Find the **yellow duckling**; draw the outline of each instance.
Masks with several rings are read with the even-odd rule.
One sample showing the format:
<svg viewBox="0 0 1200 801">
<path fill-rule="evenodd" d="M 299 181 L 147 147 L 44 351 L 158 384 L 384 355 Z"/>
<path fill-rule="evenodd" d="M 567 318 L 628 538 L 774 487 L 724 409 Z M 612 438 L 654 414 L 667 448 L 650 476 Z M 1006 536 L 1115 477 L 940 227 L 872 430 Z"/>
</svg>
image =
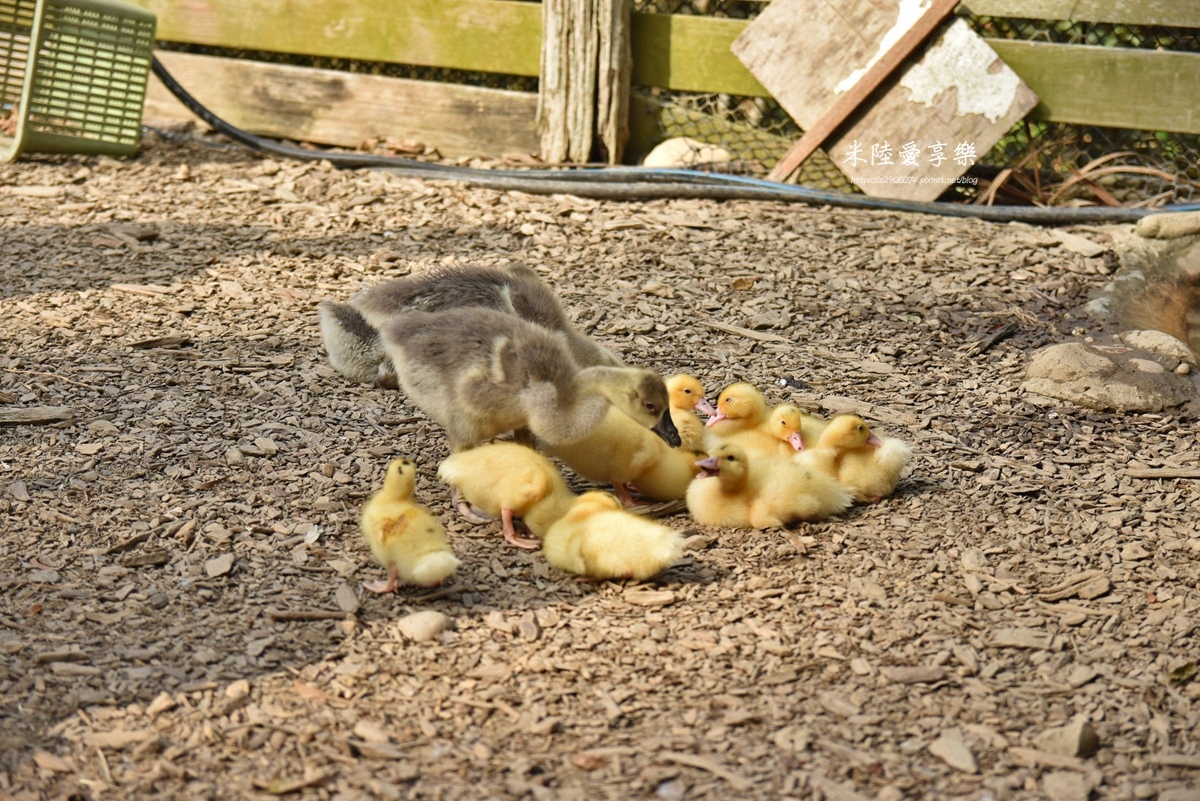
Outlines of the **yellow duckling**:
<svg viewBox="0 0 1200 801">
<path fill-rule="evenodd" d="M 718 447 L 709 458 L 701 461 L 702 473 L 689 487 L 686 500 L 689 511 L 697 522 L 704 525 L 762 529 L 789 526 L 801 522 L 813 522 L 842 512 L 852 504 L 851 493 L 833 478 L 820 470 L 777 457 L 749 462 L 744 450 L 734 444 L 727 443 Z"/>
<path fill-rule="evenodd" d="M 828 422 L 814 416 L 806 414 L 793 404 L 784 403 L 776 406 L 772 409 L 765 427 L 775 438 L 789 446 L 783 450 L 784 455 L 791 455 L 815 444 Z"/>
<path fill-rule="evenodd" d="M 591 490 L 577 497 L 567 513 L 549 528 L 543 538 L 543 553 L 550 564 L 564 571 L 596 579 L 624 579 L 645 580 L 659 573 L 682 557 L 683 539 L 679 532 L 624 511 L 617 499 L 606 493 Z"/>
<path fill-rule="evenodd" d="M 767 406 L 765 398 L 760 390 L 748 382 L 738 382 L 727 387 L 720 393 L 716 407 L 716 414 L 707 420 L 706 426 L 713 434 L 722 439 L 760 427 L 767 419 Z"/>
<path fill-rule="evenodd" d="M 542 443 L 543 450 L 562 461 L 580 476 L 592 481 L 611 484 L 623 503 L 631 506 L 634 502 L 633 489 L 657 501 L 681 500 L 685 495 L 688 484 L 697 472 L 693 452 L 669 447 L 662 439 L 615 408 L 610 408 L 600 423 L 587 434 L 573 441 L 560 444 Z"/>
<path fill-rule="evenodd" d="M 426 509 L 412 500 L 415 484 L 416 465 L 408 459 L 400 458 L 389 463 L 383 487 L 369 497 L 360 514 L 360 529 L 375 559 L 388 570 L 388 579 L 365 583 L 363 588 L 375 593 L 394 592 L 400 580 L 422 586 L 436 586 L 454 573 L 459 564 L 449 545 L 445 530 L 439 521 Z"/>
<path fill-rule="evenodd" d="M 697 412 L 710 416 L 716 415 L 717 411 L 707 400 L 702 383 L 694 376 L 687 374 L 676 374 L 665 379 L 670 401 L 670 413 L 676 428 L 679 431 L 682 449 L 699 450 L 703 448 L 704 442 L 705 427 Z"/>
<path fill-rule="evenodd" d="M 509 442 L 494 442 L 453 454 L 443 461 L 438 470 L 439 479 L 455 487 L 462 498 L 492 517 L 501 517 L 504 540 L 515 546 L 527 549 L 537 549 L 541 542 L 517 536 L 513 518 L 520 518 L 528 530 L 542 538 L 551 524 L 565 513 L 575 498 L 559 471 L 549 459 L 526 446 Z"/>
<path fill-rule="evenodd" d="M 898 439 L 877 437 L 862 418 L 852 415 L 838 415 L 830 421 L 812 448 L 797 456 L 797 461 L 816 467 L 833 476 L 850 490 L 857 502 L 874 503 L 892 494 L 898 482 L 901 472 L 912 457 L 911 446 Z"/>
</svg>

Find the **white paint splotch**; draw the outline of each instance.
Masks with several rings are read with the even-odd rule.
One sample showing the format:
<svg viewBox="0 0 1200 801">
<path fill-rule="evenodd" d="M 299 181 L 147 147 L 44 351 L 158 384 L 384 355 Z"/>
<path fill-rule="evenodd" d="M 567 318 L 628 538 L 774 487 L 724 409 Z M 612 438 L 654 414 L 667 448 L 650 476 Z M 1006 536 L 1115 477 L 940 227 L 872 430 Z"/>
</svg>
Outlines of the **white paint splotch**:
<svg viewBox="0 0 1200 801">
<path fill-rule="evenodd" d="M 1007 114 L 1013 103 L 1022 80 L 1006 65 L 993 72 L 989 71 L 998 58 L 994 51 L 960 19 L 955 21 L 915 65 L 910 67 L 901 78 L 900 84 L 911 92 L 912 100 L 931 107 L 943 93 L 956 89 L 957 115 L 984 115 L 992 123 Z"/>
<path fill-rule="evenodd" d="M 851 73 L 834 87 L 835 94 L 840 94 L 849 90 L 887 53 L 930 7 L 932 0 L 900 0 L 897 20 L 891 29 L 887 31 L 881 40 L 876 52 L 867 63 Z"/>
</svg>

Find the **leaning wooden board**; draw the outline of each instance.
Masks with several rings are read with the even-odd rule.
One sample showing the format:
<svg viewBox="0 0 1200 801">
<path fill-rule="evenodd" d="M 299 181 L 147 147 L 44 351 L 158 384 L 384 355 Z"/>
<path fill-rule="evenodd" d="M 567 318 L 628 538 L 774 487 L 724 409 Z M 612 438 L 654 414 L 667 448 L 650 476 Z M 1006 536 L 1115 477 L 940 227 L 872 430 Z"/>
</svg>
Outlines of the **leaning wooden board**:
<svg viewBox="0 0 1200 801">
<path fill-rule="evenodd" d="M 1038 102 L 1034 94 L 961 19 L 945 27 L 925 49 L 920 59 L 901 67 L 824 145 L 840 169 L 866 194 L 877 197 L 933 201 L 1010 130 Z M 773 0 L 733 43 L 733 52 L 803 129 L 813 126 L 930 7 L 929 0 Z"/>
</svg>

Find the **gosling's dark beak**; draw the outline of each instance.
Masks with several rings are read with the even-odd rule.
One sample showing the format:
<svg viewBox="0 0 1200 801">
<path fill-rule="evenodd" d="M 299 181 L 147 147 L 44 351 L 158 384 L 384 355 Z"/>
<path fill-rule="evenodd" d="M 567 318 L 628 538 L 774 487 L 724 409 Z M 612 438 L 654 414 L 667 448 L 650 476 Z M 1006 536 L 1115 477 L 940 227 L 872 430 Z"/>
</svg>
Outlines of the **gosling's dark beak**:
<svg viewBox="0 0 1200 801">
<path fill-rule="evenodd" d="M 669 409 L 663 412 L 659 421 L 651 430 L 653 431 L 671 447 L 678 447 L 681 443 L 681 438 L 679 433 L 670 416 Z"/>
</svg>

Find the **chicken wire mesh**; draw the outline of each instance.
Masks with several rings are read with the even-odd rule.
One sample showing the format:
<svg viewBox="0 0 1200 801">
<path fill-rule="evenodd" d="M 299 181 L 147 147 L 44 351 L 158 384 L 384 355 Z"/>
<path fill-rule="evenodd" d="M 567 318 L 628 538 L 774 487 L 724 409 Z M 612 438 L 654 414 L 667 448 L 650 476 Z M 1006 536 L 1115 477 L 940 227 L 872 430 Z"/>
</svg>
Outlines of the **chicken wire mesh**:
<svg viewBox="0 0 1200 801">
<path fill-rule="evenodd" d="M 1060 123 L 1021 121 L 971 168 L 979 183 L 954 185 L 949 194 L 975 202 L 1059 204 L 1097 203 L 1135 205 L 1194 202 L 1200 200 L 1200 136 Z M 669 91 L 656 87 L 635 87 L 635 91 L 653 102 L 661 138 L 684 137 L 725 150 L 731 159 L 728 163 L 700 165 L 698 169 L 718 169 L 764 176 L 803 132 L 780 106 L 772 99 Z M 1175 28 L 972 16 L 960 10 L 969 25 L 984 37 L 1055 43 L 1199 52 L 1200 31 Z M 635 12 L 716 16 L 735 19 L 752 19 L 766 3 L 746 0 L 634 0 Z M 822 150 L 809 157 L 793 181 L 816 188 L 858 191 Z"/>
</svg>

